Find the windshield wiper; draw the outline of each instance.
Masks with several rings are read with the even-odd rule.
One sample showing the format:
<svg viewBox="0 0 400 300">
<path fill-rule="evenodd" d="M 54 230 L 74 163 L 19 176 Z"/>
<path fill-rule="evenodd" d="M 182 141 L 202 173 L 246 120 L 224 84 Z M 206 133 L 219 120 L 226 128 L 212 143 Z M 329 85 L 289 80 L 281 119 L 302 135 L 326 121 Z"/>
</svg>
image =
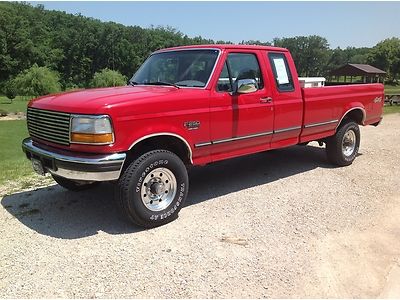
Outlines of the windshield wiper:
<svg viewBox="0 0 400 300">
<path fill-rule="evenodd" d="M 179 89 L 180 87 L 177 85 L 173 83 L 164 82 L 160 81 L 157 81 L 153 82 L 149 82 L 145 84 L 150 85 L 162 85 L 173 86 Z"/>
<path fill-rule="evenodd" d="M 133 86 L 138 85 L 138 82 L 129 80 L 128 84 Z"/>
</svg>

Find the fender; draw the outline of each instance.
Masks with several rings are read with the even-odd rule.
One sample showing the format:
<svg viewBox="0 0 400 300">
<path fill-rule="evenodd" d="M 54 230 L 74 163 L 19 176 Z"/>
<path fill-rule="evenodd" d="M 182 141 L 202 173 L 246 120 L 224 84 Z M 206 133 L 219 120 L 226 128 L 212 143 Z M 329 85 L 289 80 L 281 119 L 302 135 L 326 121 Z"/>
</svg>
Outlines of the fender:
<svg viewBox="0 0 400 300">
<path fill-rule="evenodd" d="M 188 149 L 190 162 L 193 164 L 193 154 L 192 149 L 189 143 L 185 138 L 178 134 L 170 132 L 157 132 L 159 133 L 154 133 L 145 135 L 133 141 L 134 142 L 130 145 L 129 150 L 130 150 L 137 144 L 142 141 L 146 140 L 146 139 L 158 136 L 172 136 L 177 138 L 184 142 L 187 148 Z"/>
<path fill-rule="evenodd" d="M 347 114 L 352 111 L 357 109 L 362 111 L 363 115 L 363 117 L 361 123 L 363 125 L 365 125 L 366 113 L 364 106 L 364 105 L 358 102 L 354 103 L 351 103 L 345 107 L 345 111 L 342 115 L 335 129 L 336 130 L 339 126 Z"/>
</svg>

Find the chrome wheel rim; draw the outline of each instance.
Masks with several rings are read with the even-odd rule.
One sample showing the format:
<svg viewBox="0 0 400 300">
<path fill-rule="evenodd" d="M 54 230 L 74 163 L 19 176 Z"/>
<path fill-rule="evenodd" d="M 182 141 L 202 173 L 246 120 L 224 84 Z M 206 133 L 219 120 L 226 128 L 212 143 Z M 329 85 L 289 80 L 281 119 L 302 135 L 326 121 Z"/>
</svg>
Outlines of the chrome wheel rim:
<svg viewBox="0 0 400 300">
<path fill-rule="evenodd" d="M 348 130 L 345 134 L 342 141 L 342 151 L 345 156 L 347 156 L 347 157 L 352 155 L 355 149 L 356 145 L 356 135 L 354 131 L 352 130 Z"/>
<path fill-rule="evenodd" d="M 160 211 L 166 209 L 172 202 L 175 197 L 177 189 L 177 182 L 175 176 L 169 169 L 163 168 L 156 168 L 147 175 L 144 180 L 141 187 L 141 198 L 143 203 L 149 210 L 154 211 Z"/>
</svg>

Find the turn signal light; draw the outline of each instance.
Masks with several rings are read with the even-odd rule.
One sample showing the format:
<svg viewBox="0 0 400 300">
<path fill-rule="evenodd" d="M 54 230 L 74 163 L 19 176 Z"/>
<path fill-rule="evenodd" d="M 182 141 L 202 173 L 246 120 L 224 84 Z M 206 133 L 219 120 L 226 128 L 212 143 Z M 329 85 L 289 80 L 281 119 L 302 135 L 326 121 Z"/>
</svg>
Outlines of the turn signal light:
<svg viewBox="0 0 400 300">
<path fill-rule="evenodd" d="M 113 134 L 111 133 L 97 134 L 77 133 L 71 133 L 71 142 L 76 143 L 83 143 L 104 144 L 109 144 L 113 143 Z"/>
</svg>

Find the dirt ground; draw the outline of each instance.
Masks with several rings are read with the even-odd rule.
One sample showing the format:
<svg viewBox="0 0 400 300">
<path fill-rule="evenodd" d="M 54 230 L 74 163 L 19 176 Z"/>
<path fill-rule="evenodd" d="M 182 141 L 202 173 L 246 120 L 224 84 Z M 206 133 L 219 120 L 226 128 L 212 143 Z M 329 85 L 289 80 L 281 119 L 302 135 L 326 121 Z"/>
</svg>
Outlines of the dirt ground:
<svg viewBox="0 0 400 300">
<path fill-rule="evenodd" d="M 16 192 L 4 185 L 2 190 L 0 211 L 0 298 L 26 297 L 143 298 L 221 297 L 244 298 L 273 297 L 400 298 L 400 114 L 386 115 L 381 126 L 361 128 L 361 152 L 351 167 L 335 168 L 327 163 L 324 150 L 315 143 L 253 155 L 190 170 L 190 190 L 187 203 L 176 221 L 160 228 L 145 231 L 120 221 L 113 200 L 112 184 L 104 184 L 90 191 L 75 193 L 66 191 L 56 185 Z"/>
</svg>

